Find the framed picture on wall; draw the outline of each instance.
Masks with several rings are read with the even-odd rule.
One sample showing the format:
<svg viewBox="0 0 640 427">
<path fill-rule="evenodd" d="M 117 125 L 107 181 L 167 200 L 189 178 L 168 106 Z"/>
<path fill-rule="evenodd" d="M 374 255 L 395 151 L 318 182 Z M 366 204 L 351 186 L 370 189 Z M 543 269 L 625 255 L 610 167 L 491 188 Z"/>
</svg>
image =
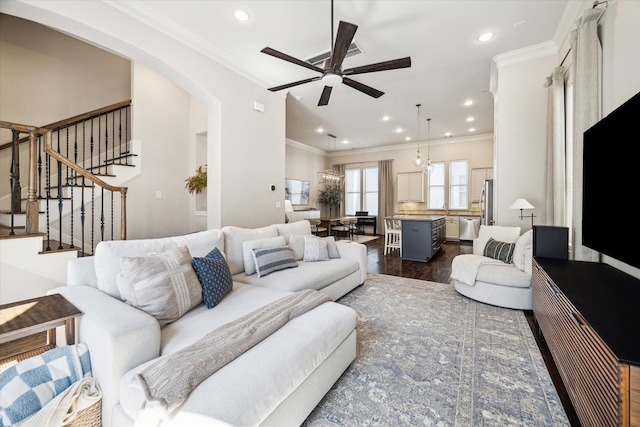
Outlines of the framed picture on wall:
<svg viewBox="0 0 640 427">
<path fill-rule="evenodd" d="M 292 179 L 285 179 L 285 199 L 290 200 L 292 205 L 309 205 L 309 181 L 300 180 Z"/>
</svg>

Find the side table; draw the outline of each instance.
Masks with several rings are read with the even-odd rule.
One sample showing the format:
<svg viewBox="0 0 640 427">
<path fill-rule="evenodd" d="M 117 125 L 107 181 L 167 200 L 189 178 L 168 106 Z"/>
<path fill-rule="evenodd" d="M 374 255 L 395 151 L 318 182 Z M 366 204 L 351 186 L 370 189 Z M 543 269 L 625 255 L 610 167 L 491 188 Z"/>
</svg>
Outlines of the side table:
<svg viewBox="0 0 640 427">
<path fill-rule="evenodd" d="M 55 328 L 64 325 L 67 344 L 76 344 L 75 319 L 81 315 L 81 311 L 59 294 L 53 294 L 46 296 L 0 305 L 0 344 L 2 344 L 42 332 L 47 332 L 47 346 L 56 347 L 56 337 Z"/>
</svg>

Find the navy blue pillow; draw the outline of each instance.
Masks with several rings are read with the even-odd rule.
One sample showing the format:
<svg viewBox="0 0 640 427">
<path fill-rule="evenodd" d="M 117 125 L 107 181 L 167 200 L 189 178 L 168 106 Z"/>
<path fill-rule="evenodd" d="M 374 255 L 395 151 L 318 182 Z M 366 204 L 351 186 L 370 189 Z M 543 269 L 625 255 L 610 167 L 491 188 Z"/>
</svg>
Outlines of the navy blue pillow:
<svg viewBox="0 0 640 427">
<path fill-rule="evenodd" d="M 203 299 L 209 309 L 218 304 L 226 294 L 230 292 L 233 286 L 232 276 L 230 270 L 226 261 L 218 248 L 215 248 L 204 257 L 194 257 L 192 260 L 192 265 L 202 286 L 203 294 Z"/>
</svg>

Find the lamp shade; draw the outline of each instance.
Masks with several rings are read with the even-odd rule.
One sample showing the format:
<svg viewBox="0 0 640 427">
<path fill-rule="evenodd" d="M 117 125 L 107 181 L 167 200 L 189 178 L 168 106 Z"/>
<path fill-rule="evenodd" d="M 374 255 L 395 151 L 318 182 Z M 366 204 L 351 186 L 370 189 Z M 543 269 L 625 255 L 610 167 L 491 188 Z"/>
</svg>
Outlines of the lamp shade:
<svg viewBox="0 0 640 427">
<path fill-rule="evenodd" d="M 285 212 L 287 213 L 294 212 L 291 201 L 289 200 L 285 200 Z"/>
<path fill-rule="evenodd" d="M 526 199 L 522 198 L 520 198 L 515 201 L 510 207 L 510 209 L 518 209 L 522 210 L 525 209 L 534 209 L 534 206 L 529 203 Z"/>
</svg>

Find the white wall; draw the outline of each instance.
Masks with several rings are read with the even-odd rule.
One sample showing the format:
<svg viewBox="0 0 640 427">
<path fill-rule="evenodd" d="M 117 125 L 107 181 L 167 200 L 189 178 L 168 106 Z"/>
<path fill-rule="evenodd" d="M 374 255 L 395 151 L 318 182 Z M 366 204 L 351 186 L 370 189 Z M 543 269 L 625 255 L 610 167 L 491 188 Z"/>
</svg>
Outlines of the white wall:
<svg viewBox="0 0 640 427">
<path fill-rule="evenodd" d="M 309 181 L 309 206 L 294 206 L 294 210 L 299 210 L 309 208 L 323 208 L 317 202 L 318 191 L 323 188 L 323 184 L 319 184 L 317 178 L 317 172 L 325 169 L 331 165 L 328 165 L 327 153 L 309 146 L 302 144 L 292 140 L 287 140 L 286 149 L 286 158 L 285 177 L 289 179 L 295 179 Z"/>
<path fill-rule="evenodd" d="M 27 4 L 20 2 L 2 2 L 2 12 L 32 20 L 65 32 L 117 53 L 157 72 L 205 104 L 208 110 L 208 182 L 207 195 L 209 205 L 207 226 L 211 228 L 229 224 L 247 227 L 260 226 L 282 221 L 284 217 L 284 190 L 269 192 L 268 183 L 284 183 L 285 159 L 285 98 L 268 90 L 215 61 L 204 53 L 190 48 L 170 37 L 160 30 L 149 26 L 122 12 L 111 4 L 103 2 L 60 2 L 34 1 Z M 266 111 L 262 113 L 253 110 L 254 100 L 263 103 Z M 156 122 L 157 127 L 171 124 Z M 281 207 L 275 208 L 278 201 Z"/>
</svg>

